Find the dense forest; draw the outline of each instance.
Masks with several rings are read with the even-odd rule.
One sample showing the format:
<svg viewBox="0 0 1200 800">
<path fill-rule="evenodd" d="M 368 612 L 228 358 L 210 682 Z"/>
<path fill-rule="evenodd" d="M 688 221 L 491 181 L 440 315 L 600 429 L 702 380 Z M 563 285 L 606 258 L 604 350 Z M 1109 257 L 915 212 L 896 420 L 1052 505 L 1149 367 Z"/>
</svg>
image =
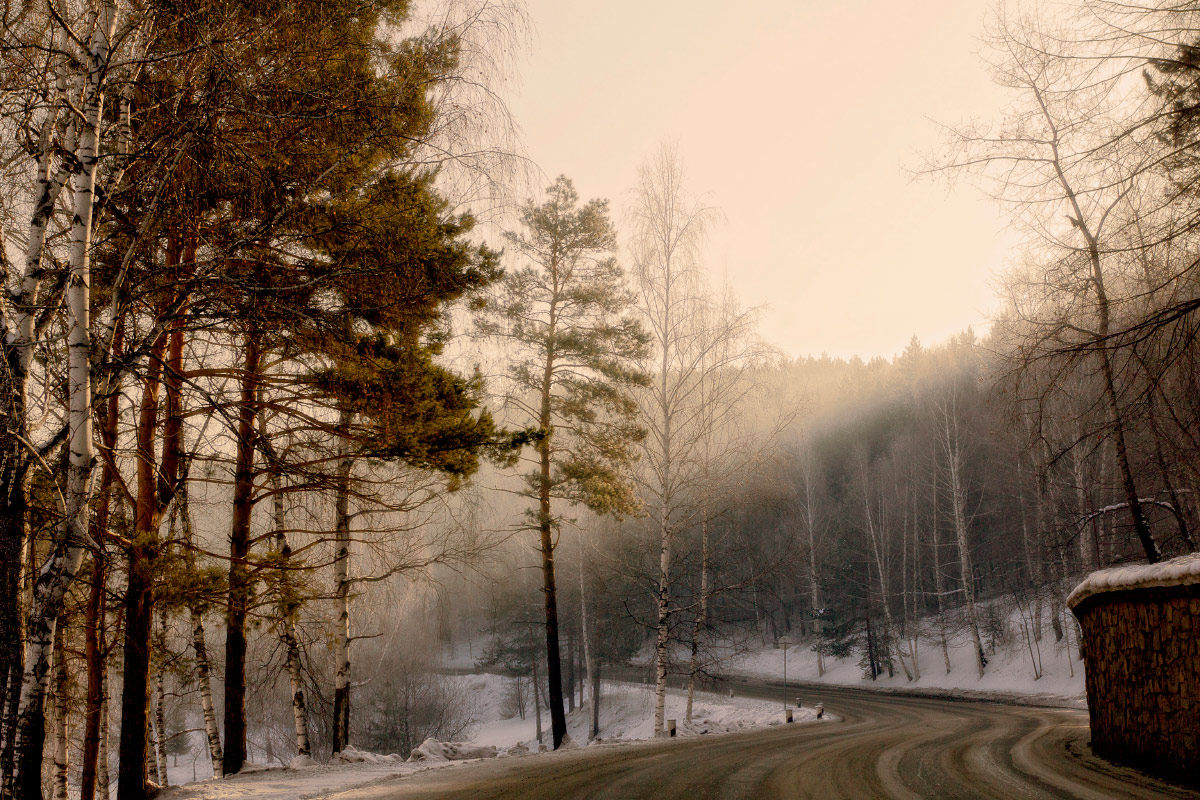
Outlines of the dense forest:
<svg viewBox="0 0 1200 800">
<path fill-rule="evenodd" d="M 563 177 L 533 177 L 496 87 L 527 24 L 519 7 L 489 2 L 155 2 L 73 1 L 6 5 L 0 13 L 0 325 L 4 358 L 0 381 L 0 796 L 16 798 L 144 798 L 166 782 L 169 758 L 198 753 L 203 777 L 236 773 L 252 761 L 312 764 L 351 747 L 406 753 L 427 737 L 455 738 L 471 723 L 470 706 L 438 672 L 448 651 L 515 678 L 514 713 L 547 713 L 551 747 L 565 743 L 565 713 L 590 705 L 595 735 L 601 675 L 635 667 L 655 683 L 655 729 L 662 731 L 668 681 L 694 689 L 746 649 L 800 636 L 819 656 L 857 656 L 867 677 L 950 670 L 949 648 L 967 643 L 981 678 L 1000 634 L 1019 638 L 1037 669 L 1040 642 L 1078 646 L 1064 597 L 1088 570 L 1193 552 L 1200 520 L 1200 386 L 1197 160 L 1200 132 L 1200 8 L 1087 0 L 1046 18 L 999 10 L 988 27 L 986 57 L 1013 101 L 989 126 L 949 127 L 927 177 L 971 181 L 1000 201 L 1025 242 L 1001 281 L 1002 307 L 988 332 L 908 345 L 894 359 L 787 358 L 758 335 L 757 313 L 708 278 L 705 237 L 721 216 L 700 199 L 672 145 L 647 155 L 622 212 Z"/>
</svg>

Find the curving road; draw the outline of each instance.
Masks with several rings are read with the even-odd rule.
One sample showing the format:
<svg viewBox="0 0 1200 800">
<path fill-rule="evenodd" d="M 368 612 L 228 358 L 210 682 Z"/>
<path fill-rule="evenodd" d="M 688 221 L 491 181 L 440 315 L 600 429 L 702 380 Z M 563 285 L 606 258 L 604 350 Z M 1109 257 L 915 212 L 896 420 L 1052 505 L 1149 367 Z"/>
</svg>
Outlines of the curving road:
<svg viewBox="0 0 1200 800">
<path fill-rule="evenodd" d="M 1084 798 L 1094 800 L 1121 798 L 1200 798 L 1200 793 L 1169 785 L 1094 758 L 1088 749 L 1087 712 L 922 698 L 812 685 L 799 687 L 807 703 L 821 701 L 841 721 L 777 727 L 753 733 L 586 748 L 539 756 L 493 760 L 423 773 L 345 794 L 355 800 L 470 798 L 474 800 L 528 800 L 558 798 L 588 798 L 598 800 L 693 800 L 747 798 L 989 798 Z M 744 695 L 778 699 L 780 690 L 767 684 L 737 684 Z"/>
</svg>

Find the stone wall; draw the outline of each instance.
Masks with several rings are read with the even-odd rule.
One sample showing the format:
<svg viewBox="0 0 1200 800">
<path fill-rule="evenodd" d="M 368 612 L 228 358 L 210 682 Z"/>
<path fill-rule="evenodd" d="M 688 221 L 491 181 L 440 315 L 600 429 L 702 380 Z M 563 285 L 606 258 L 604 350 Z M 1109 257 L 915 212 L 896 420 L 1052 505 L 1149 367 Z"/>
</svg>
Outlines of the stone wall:
<svg viewBox="0 0 1200 800">
<path fill-rule="evenodd" d="M 1200 584 L 1156 581 L 1153 585 L 1123 587 L 1119 585 L 1088 593 L 1078 591 L 1068 600 L 1081 625 L 1093 751 L 1101 757 L 1194 786 L 1200 786 Z"/>
</svg>

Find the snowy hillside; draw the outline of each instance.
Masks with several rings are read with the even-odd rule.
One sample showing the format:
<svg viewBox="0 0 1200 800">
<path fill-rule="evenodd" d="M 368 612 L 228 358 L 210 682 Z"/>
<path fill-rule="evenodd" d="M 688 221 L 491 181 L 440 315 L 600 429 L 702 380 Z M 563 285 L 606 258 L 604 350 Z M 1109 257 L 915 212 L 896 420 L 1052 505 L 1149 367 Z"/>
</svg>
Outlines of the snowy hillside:
<svg viewBox="0 0 1200 800">
<path fill-rule="evenodd" d="M 1009 617 L 1007 630 L 1011 632 L 996 642 L 995 648 L 985 647 L 988 663 L 983 677 L 979 678 L 969 641 L 965 635 L 948 637 L 949 673 L 939 638 L 923 636 L 919 641 L 917 659 L 920 675 L 908 680 L 898 664 L 890 677 L 886 672 L 873 681 L 863 675 L 857 650 L 845 658 L 824 657 L 824 675 L 819 675 L 814 639 L 800 642 L 787 649 L 787 673 L 790 681 L 870 688 L 944 691 L 965 696 L 1026 698 L 1056 704 L 1085 705 L 1084 666 L 1079 656 L 1074 625 L 1065 627 L 1063 640 L 1056 642 L 1050 624 L 1044 624 L 1041 641 L 1022 635 L 1018 618 Z M 730 659 L 721 672 L 764 678 L 782 679 L 785 655 L 782 649 L 767 647 Z"/>
</svg>

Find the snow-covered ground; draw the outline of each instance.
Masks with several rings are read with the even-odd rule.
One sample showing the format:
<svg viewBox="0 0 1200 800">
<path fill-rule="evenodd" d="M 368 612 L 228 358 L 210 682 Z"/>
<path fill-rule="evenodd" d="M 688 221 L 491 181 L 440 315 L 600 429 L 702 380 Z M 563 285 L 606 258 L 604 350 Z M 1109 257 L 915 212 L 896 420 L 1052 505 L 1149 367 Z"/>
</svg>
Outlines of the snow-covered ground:
<svg viewBox="0 0 1200 800">
<path fill-rule="evenodd" d="M 695 693 L 692 726 L 685 725 L 686 695 L 681 690 L 669 689 L 667 698 L 665 718 L 677 720 L 679 736 L 726 733 L 783 723 L 782 703 L 742 698 L 734 698 L 703 692 Z M 602 687 L 600 738 L 604 742 L 648 739 L 654 736 L 653 713 L 653 685 L 605 681 Z M 535 748 L 536 723 L 531 705 L 524 720 L 519 718 L 501 719 L 500 709 L 508 679 L 493 675 L 471 676 L 471 684 L 485 699 L 485 719 L 470 736 L 472 741 L 507 748 L 520 744 Z M 568 733 L 574 743 L 587 742 L 589 712 L 585 709 L 568 715 Z M 799 722 L 815 720 L 815 714 L 811 708 L 794 709 L 794 719 Z M 549 720 L 543 709 L 543 724 L 548 742 Z"/>
<path fill-rule="evenodd" d="M 167 800 L 236 800 L 243 797 L 258 800 L 305 800 L 447 764 L 464 762 L 453 757 L 461 754 L 439 748 L 435 744 L 422 748 L 433 757 L 417 762 L 405 761 L 398 755 L 354 754 L 363 761 L 288 769 L 253 769 L 229 779 L 188 784 L 172 788 L 160 796 Z M 531 702 L 524 719 L 505 716 L 513 679 L 488 674 L 458 676 L 464 690 L 474 695 L 480 718 L 466 737 L 475 746 L 494 747 L 500 757 L 537 752 L 536 725 Z M 668 692 L 666 718 L 678 720 L 678 736 L 730 733 L 784 723 L 781 703 L 700 693 L 696 693 L 692 725 L 684 724 L 686 696 L 674 688 Z M 653 738 L 653 686 L 607 681 L 602 686 L 600 706 L 600 738 L 595 744 Z M 583 709 L 568 715 L 568 733 L 575 747 L 586 742 L 590 711 Z M 792 709 L 795 722 L 815 722 L 815 712 L 810 708 Z M 549 717 L 543 709 L 544 738 L 549 741 Z"/>
<path fill-rule="evenodd" d="M 825 658 L 825 675 L 818 676 L 817 660 L 812 641 L 798 643 L 787 650 L 787 671 L 789 680 L 847 686 L 925 691 L 932 690 L 968 697 L 1013 699 L 1024 698 L 1034 702 L 1083 707 L 1086 703 L 1083 663 L 1079 658 L 1075 631 L 1068 629 L 1066 638 L 1056 644 L 1051 628 L 1046 624 L 1040 642 L 1028 642 L 1018 631 L 987 654 L 988 662 L 983 678 L 979 677 L 971 646 L 964 631 L 949 638 L 950 670 L 947 674 L 940 639 L 922 637 L 917 652 L 920 677 L 909 681 L 898 663 L 891 678 L 885 673 L 874 681 L 863 675 L 859 651 L 844 659 Z M 729 674 L 781 679 L 783 674 L 783 649 L 766 647 L 730 659 L 720 670 Z M 1040 677 L 1035 676 L 1035 658 L 1040 665 Z"/>
</svg>

